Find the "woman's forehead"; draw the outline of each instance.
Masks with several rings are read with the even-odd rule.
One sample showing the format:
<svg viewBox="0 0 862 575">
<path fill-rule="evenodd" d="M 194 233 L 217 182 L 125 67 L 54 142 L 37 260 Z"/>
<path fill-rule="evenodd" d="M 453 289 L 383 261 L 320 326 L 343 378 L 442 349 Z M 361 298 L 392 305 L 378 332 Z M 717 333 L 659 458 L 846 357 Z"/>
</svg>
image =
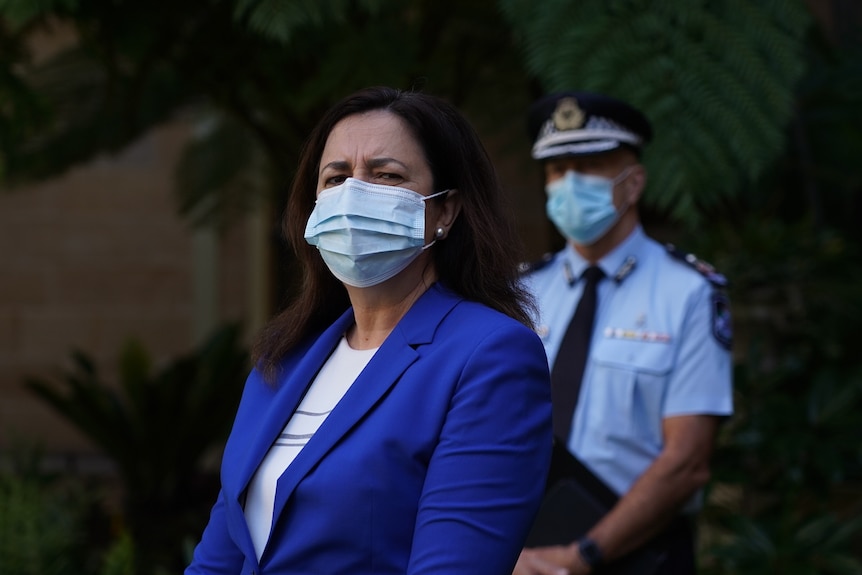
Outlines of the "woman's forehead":
<svg viewBox="0 0 862 575">
<path fill-rule="evenodd" d="M 422 148 L 403 119 L 391 112 L 383 110 L 376 110 L 345 117 L 334 126 L 327 139 L 322 153 L 321 166 L 335 159 L 382 157 L 398 158 L 404 156 L 422 155 Z"/>
</svg>

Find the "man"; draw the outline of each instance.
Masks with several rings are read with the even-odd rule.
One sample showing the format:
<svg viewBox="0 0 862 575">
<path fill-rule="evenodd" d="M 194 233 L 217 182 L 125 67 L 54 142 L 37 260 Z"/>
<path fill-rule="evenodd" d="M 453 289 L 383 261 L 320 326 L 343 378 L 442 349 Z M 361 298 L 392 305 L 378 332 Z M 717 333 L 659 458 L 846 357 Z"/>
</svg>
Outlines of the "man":
<svg viewBox="0 0 862 575">
<path fill-rule="evenodd" d="M 730 322 L 724 278 L 705 263 L 645 236 L 636 206 L 646 185 L 647 171 L 639 161 L 643 147 L 651 138 L 652 128 L 643 114 L 628 104 L 600 94 L 566 92 L 545 96 L 530 107 L 528 123 L 533 142 L 532 156 L 544 165 L 548 216 L 567 240 L 566 248 L 529 270 L 526 280 L 539 305 L 538 329 L 543 339 L 552 372 L 555 432 L 559 451 L 583 464 L 584 474 L 597 478 L 614 498 L 596 523 L 585 527 L 586 532 L 558 544 L 538 543 L 523 550 L 514 574 L 578 574 L 609 569 L 649 548 L 654 552 L 647 566 L 624 572 L 680 574 L 694 572 L 694 541 L 690 517 L 698 510 L 700 491 L 709 479 L 709 460 L 720 420 L 732 413 Z M 579 521 L 580 511 L 572 511 L 562 521 Z M 551 510 L 559 516 L 562 506 Z"/>
</svg>

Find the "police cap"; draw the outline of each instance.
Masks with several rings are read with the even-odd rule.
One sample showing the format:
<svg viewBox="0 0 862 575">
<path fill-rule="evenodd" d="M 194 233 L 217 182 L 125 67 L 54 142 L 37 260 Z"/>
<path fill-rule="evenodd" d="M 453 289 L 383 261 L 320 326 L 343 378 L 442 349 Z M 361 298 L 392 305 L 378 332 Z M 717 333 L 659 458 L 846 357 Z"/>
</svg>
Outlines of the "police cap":
<svg viewBox="0 0 862 575">
<path fill-rule="evenodd" d="M 641 112 L 624 102 L 601 94 L 569 91 L 550 94 L 532 103 L 528 113 L 528 131 L 533 142 L 532 157 L 539 160 L 560 156 L 576 156 L 600 153 L 627 146 L 640 154 L 644 145 L 652 139 L 652 130 L 649 122 Z"/>
</svg>

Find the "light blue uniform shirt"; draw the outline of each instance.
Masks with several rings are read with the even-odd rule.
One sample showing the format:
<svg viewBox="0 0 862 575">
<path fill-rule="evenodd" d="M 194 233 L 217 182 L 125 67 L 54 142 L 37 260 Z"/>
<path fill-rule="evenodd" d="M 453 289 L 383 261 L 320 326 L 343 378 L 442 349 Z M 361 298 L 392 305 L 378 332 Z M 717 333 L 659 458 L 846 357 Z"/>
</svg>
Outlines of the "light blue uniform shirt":
<svg viewBox="0 0 862 575">
<path fill-rule="evenodd" d="M 732 414 L 731 356 L 727 344 L 723 345 L 713 331 L 725 318 L 715 316 L 727 312 L 725 301 L 702 273 L 671 255 L 665 247 L 650 239 L 639 226 L 625 241 L 598 263 L 607 276 L 598 286 L 598 304 L 591 345 L 568 445 L 569 450 L 618 494 L 626 493 L 663 449 L 662 420 L 670 416 L 704 414 L 724 416 Z M 554 364 L 562 339 L 581 295 L 584 283 L 578 280 L 588 263 L 569 244 L 550 261 L 524 278 L 537 300 L 540 315 L 535 324 L 544 343 L 550 366 Z M 730 334 L 718 328 L 719 336 Z M 685 510 L 694 510 L 695 500 Z"/>
</svg>

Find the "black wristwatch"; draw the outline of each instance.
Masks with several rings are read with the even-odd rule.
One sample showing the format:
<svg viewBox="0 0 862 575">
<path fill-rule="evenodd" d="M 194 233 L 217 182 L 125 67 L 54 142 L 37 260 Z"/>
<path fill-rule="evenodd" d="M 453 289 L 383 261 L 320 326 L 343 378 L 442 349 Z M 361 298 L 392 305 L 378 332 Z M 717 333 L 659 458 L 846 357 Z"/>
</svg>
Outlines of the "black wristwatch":
<svg viewBox="0 0 862 575">
<path fill-rule="evenodd" d="M 602 553 L 595 541 L 587 537 L 583 537 L 578 542 L 578 550 L 581 557 L 586 564 L 591 568 L 595 568 L 601 564 L 603 558 Z"/>
</svg>

